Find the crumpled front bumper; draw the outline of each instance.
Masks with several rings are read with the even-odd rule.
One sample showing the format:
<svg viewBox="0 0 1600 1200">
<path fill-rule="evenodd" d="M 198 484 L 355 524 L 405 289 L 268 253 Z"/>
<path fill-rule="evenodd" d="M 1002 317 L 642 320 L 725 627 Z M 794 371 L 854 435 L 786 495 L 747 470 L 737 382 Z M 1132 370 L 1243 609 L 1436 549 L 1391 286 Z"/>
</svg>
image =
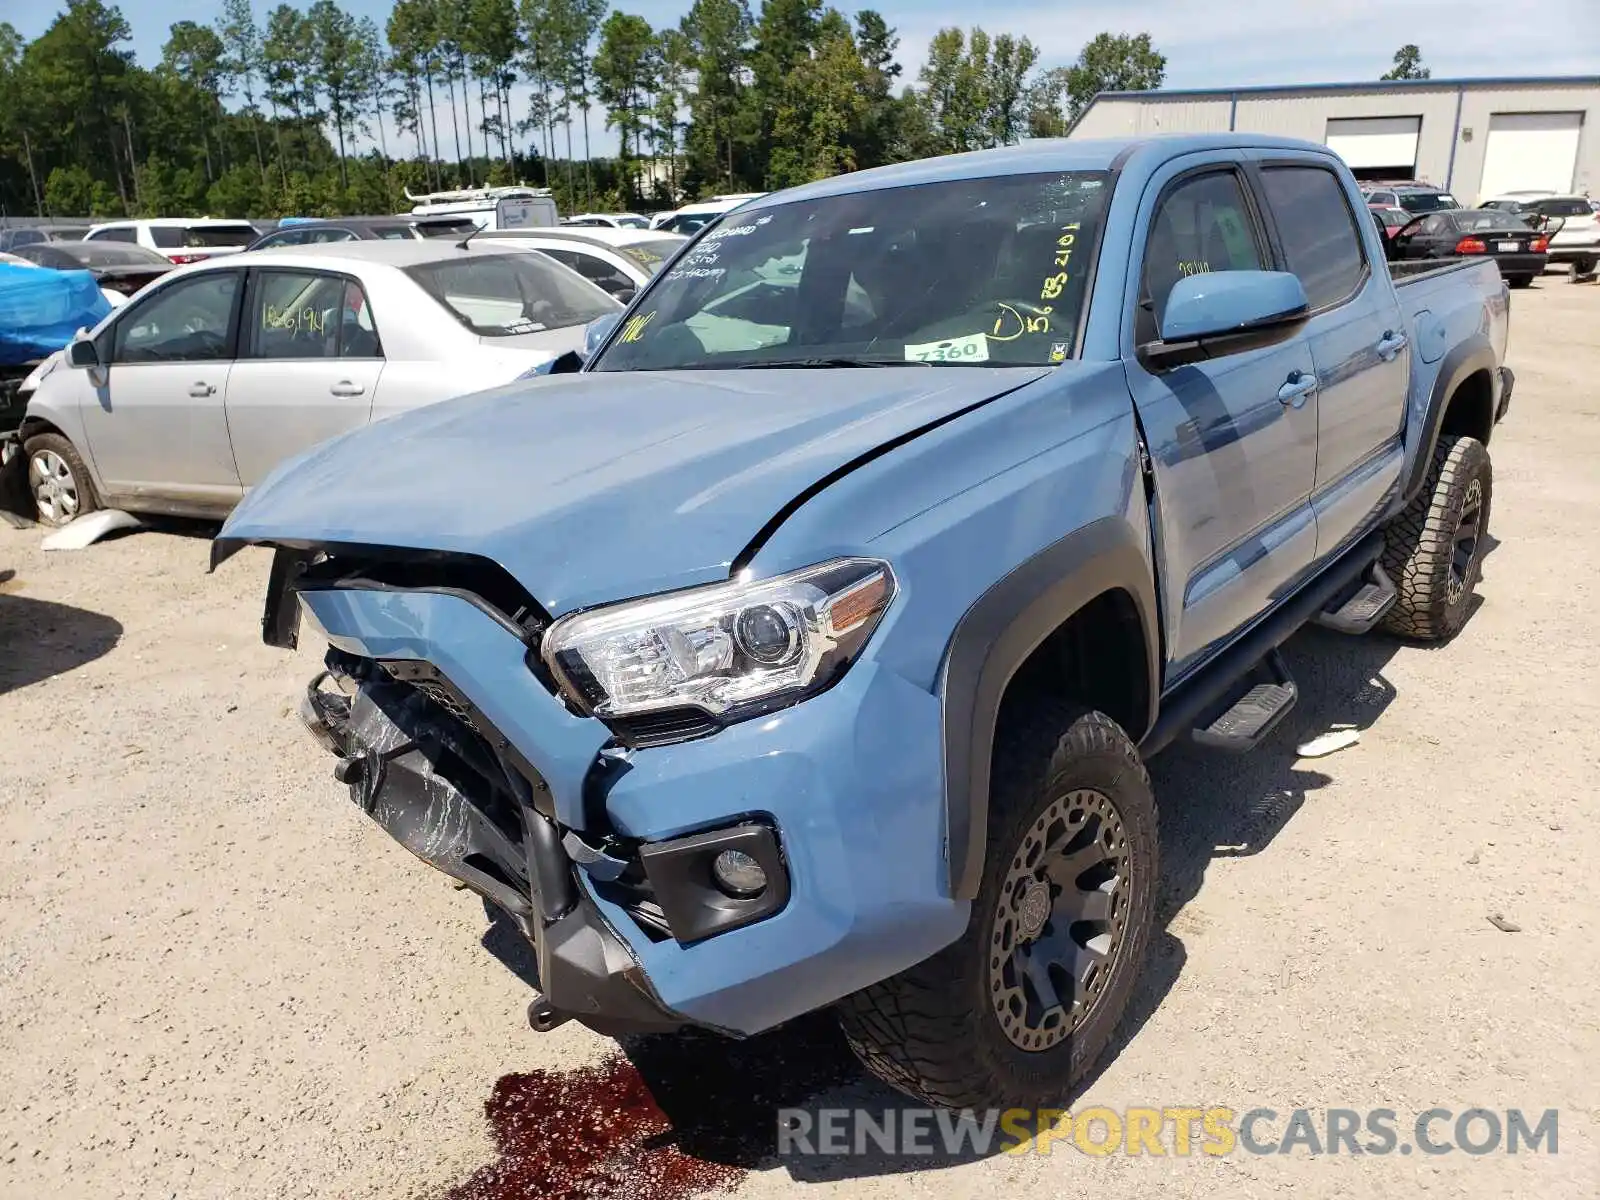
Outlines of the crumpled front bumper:
<svg viewBox="0 0 1600 1200">
<path fill-rule="evenodd" d="M 339 772 L 364 810 L 422 858 L 480 891 L 516 917 L 536 947 L 543 990 L 552 1007 L 603 1032 L 691 1023 L 737 1034 L 754 1033 L 823 1006 L 927 958 L 963 932 L 970 905 L 948 895 L 938 699 L 867 659 L 820 697 L 694 741 L 626 752 L 615 748 L 603 723 L 571 713 L 526 664 L 528 645 L 466 598 L 437 591 L 350 590 L 301 592 L 303 606 L 338 655 L 382 669 L 377 688 L 408 687 L 436 705 L 463 710 L 507 772 L 509 792 L 528 785 L 509 822 L 505 798 L 466 779 L 436 744 L 396 752 L 395 738 L 417 740 L 397 693 L 382 692 L 381 721 L 356 697 L 308 700 L 308 725 L 338 731 Z M 767 867 L 774 887 L 743 915 L 696 917 L 731 901 L 713 896 L 707 864 L 722 845 L 748 850 Z M 350 762 L 382 759 L 386 780 Z M 526 871 L 507 870 L 521 853 Z"/>
</svg>

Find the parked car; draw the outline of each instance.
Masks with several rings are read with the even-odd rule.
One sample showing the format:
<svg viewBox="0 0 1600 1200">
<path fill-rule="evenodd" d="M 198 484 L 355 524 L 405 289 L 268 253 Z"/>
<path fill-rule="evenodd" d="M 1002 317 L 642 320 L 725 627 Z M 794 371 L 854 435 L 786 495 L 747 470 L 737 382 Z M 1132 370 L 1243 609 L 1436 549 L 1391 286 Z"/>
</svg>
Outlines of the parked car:
<svg viewBox="0 0 1600 1200">
<path fill-rule="evenodd" d="M 478 240 L 487 244 L 502 243 L 540 251 L 581 274 L 625 304 L 688 240 L 680 235 L 647 230 L 623 230 L 594 227 L 577 229 L 561 227 L 482 234 Z"/>
<path fill-rule="evenodd" d="M 1526 288 L 1545 267 L 1550 239 L 1529 226 L 1522 216 L 1493 209 L 1472 210 L 1446 210 L 1415 218 L 1394 234 L 1390 248 L 1396 259 L 1440 259 L 1464 256 L 1486 256 L 1493 259 L 1509 286 Z"/>
<path fill-rule="evenodd" d="M 455 217 L 468 219 L 480 230 L 498 230 L 557 225 L 558 219 L 557 209 L 551 190 L 519 186 L 472 188 L 417 195 L 406 192 L 406 197 L 414 203 L 411 215 L 418 217 Z"/>
<path fill-rule="evenodd" d="M 565 218 L 560 222 L 564 226 L 584 226 L 620 229 L 649 229 L 649 222 L 646 217 L 632 213 L 582 213 Z"/>
<path fill-rule="evenodd" d="M 652 228 L 689 236 L 720 216 L 766 193 L 743 193 L 716 196 L 706 201 L 691 203 L 671 212 L 652 217 Z"/>
<path fill-rule="evenodd" d="M 19 247 L 38 242 L 71 242 L 81 240 L 87 231 L 87 226 L 46 225 L 0 228 L 0 251 L 13 252 Z"/>
<path fill-rule="evenodd" d="M 19 247 L 17 255 L 40 266 L 61 270 L 88 270 L 112 305 L 119 306 L 145 286 L 173 269 L 175 265 L 161 254 L 137 245 L 116 242 L 79 241 L 75 242 L 39 242 Z"/>
<path fill-rule="evenodd" d="M 428 241 L 336 243 L 239 255 L 174 271 L 68 347 L 65 365 L 44 375 L 28 405 L 21 432 L 41 521 L 58 525 L 99 506 L 203 516 L 222 516 L 282 460 L 328 438 L 394 413 L 537 373 L 581 345 L 585 323 L 621 309 L 616 301 L 575 273 L 536 253 Z"/>
<path fill-rule="evenodd" d="M 330 218 L 326 220 L 304 221 L 280 227 L 259 237 L 248 246 L 249 250 L 364 240 L 412 240 L 433 237 L 465 237 L 479 228 L 470 218 L 461 216 L 418 217 L 409 215 Z"/>
<path fill-rule="evenodd" d="M 1489 527 L 1493 480 L 1485 446 L 1509 399 L 1506 287 L 1488 261 L 1461 261 L 1394 282 L 1352 176 L 1326 146 L 1244 133 L 1115 141 L 1048 141 L 842 175 L 751 202 L 651 281 L 581 370 L 404 415 L 309 453 L 244 499 L 213 544 L 213 565 L 248 543 L 276 547 L 262 629 L 269 644 L 295 645 L 300 612 L 331 646 L 302 712 L 363 810 L 418 855 L 488 898 L 532 940 L 539 982 L 529 1018 L 542 1030 L 574 1017 L 602 1033 L 694 1026 L 744 1036 L 831 1006 L 870 1069 L 926 1102 L 956 1107 L 1057 1104 L 1105 1051 L 1135 989 L 1161 895 L 1157 813 L 1143 759 L 1182 734 L 1227 751 L 1259 745 L 1297 696 L 1277 647 L 1306 621 L 1445 642 L 1467 621 Z M 703 315 L 738 293 L 715 350 L 697 334 Z M 799 286 L 766 286 L 772 264 L 799 261 Z"/>
<path fill-rule="evenodd" d="M 1600 218 L 1588 197 L 1550 193 L 1508 193 L 1485 202 L 1482 207 L 1515 213 L 1549 232 L 1549 261 L 1553 263 L 1592 263 L 1600 254 Z"/>
<path fill-rule="evenodd" d="M 1426 184 L 1421 183 L 1374 188 L 1363 193 L 1368 206 L 1390 207 L 1400 207 L 1413 214 L 1419 214 L 1444 209 L 1454 209 L 1460 207 L 1456 198 L 1449 192 Z"/>
<path fill-rule="evenodd" d="M 173 218 L 159 218 L 108 222 L 92 226 L 84 236 L 84 241 L 109 241 L 135 244 L 159 252 L 174 264 L 188 264 L 242 251 L 257 238 L 257 231 L 249 222 L 240 220 Z"/>
<path fill-rule="evenodd" d="M 1369 210 L 1382 227 L 1386 238 L 1392 238 L 1399 229 L 1414 219 L 1413 214 L 1397 206 L 1369 205 Z"/>
</svg>

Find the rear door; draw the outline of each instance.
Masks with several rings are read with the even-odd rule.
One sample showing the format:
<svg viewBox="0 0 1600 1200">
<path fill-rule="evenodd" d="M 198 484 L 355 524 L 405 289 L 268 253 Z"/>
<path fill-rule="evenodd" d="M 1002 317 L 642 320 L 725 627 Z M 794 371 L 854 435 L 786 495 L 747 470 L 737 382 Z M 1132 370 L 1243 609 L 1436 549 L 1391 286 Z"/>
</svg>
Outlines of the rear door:
<svg viewBox="0 0 1600 1200">
<path fill-rule="evenodd" d="M 242 495 L 228 439 L 224 400 L 237 333 L 238 311 L 243 289 L 243 270 L 218 270 L 191 275 L 146 293 L 128 303 L 100 339 L 99 352 L 107 366 L 88 373 L 90 392 L 82 406 L 86 435 L 99 475 L 113 496 L 157 499 L 190 507 L 226 509 Z"/>
<path fill-rule="evenodd" d="M 1306 329 L 1317 382 L 1317 459 L 1311 506 L 1317 520 L 1317 555 L 1326 556 L 1368 529 L 1398 483 L 1403 458 L 1402 433 L 1409 384 L 1411 352 L 1394 289 L 1385 269 L 1373 267 L 1372 251 L 1382 252 L 1369 222 L 1358 222 L 1355 202 L 1332 165 L 1312 156 L 1275 157 L 1259 164 L 1260 189 L 1273 223 L 1279 267 L 1299 276 L 1312 311 Z"/>
<path fill-rule="evenodd" d="M 1312 559 L 1316 533 L 1308 502 L 1316 470 L 1317 394 L 1301 385 L 1314 368 L 1309 345 L 1299 333 L 1272 345 L 1156 372 L 1145 367 L 1135 347 L 1155 339 L 1168 294 L 1180 277 L 1198 273 L 1272 268 L 1268 236 L 1241 163 L 1225 155 L 1185 156 L 1155 175 L 1141 204 L 1139 227 L 1149 230 L 1137 267 L 1140 289 L 1128 328 L 1127 373 L 1156 474 L 1160 550 L 1168 567 L 1163 582 L 1171 683 L 1192 668 L 1208 649 L 1230 637 L 1273 605 Z"/>
<path fill-rule="evenodd" d="M 291 268 L 258 268 L 250 271 L 239 350 L 227 393 L 227 421 L 240 480 L 245 489 L 256 485 L 277 463 L 331 437 L 368 423 L 384 362 L 381 343 L 364 287 L 356 277 L 336 272 Z"/>
</svg>

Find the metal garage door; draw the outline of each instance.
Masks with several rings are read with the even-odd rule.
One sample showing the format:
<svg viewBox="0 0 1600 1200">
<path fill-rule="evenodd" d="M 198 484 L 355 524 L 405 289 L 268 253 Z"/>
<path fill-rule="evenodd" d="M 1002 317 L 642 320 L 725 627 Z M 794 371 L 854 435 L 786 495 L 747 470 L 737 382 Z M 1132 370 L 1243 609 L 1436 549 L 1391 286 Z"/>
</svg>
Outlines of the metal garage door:
<svg viewBox="0 0 1600 1200">
<path fill-rule="evenodd" d="M 1325 143 L 1343 159 L 1359 179 L 1410 179 L 1415 175 L 1421 116 L 1349 119 L 1328 119 Z"/>
<path fill-rule="evenodd" d="M 1511 191 L 1540 190 L 1568 193 L 1572 190 L 1582 119 L 1580 112 L 1546 112 L 1491 115 L 1478 200 Z"/>
</svg>

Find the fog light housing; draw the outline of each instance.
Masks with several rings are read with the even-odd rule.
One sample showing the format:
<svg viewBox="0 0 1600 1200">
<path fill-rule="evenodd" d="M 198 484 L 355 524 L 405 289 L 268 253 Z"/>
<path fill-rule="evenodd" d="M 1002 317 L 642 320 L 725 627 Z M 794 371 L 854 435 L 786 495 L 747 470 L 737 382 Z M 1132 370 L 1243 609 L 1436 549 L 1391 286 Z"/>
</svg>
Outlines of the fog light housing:
<svg viewBox="0 0 1600 1200">
<path fill-rule="evenodd" d="M 713 861 L 712 872 L 717 885 L 729 895 L 738 898 L 747 898 L 759 895 L 768 886 L 766 873 L 756 858 L 741 850 L 731 849 L 720 852 Z"/>
</svg>

